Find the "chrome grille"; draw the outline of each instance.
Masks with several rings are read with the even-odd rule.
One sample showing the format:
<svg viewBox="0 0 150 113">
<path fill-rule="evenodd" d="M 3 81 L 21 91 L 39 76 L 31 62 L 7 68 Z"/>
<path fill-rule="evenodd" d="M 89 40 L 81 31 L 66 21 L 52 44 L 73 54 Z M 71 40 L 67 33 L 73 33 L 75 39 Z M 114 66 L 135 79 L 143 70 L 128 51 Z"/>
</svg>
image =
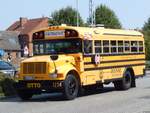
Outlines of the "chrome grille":
<svg viewBox="0 0 150 113">
<path fill-rule="evenodd" d="M 31 63 L 23 63 L 23 74 L 46 74 L 46 62 L 33 62 Z"/>
</svg>

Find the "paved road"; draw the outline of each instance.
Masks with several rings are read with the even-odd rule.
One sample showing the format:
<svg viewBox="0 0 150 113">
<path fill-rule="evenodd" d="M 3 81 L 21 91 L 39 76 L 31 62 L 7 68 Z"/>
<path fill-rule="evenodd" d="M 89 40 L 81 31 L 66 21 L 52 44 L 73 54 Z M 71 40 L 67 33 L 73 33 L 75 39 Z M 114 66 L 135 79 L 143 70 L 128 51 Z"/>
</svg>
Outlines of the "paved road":
<svg viewBox="0 0 150 113">
<path fill-rule="evenodd" d="M 66 101 L 62 100 L 60 96 L 62 94 L 55 94 L 47 95 L 35 96 L 32 100 L 25 102 L 22 101 L 18 98 L 1 99 L 0 102 L 0 113 L 150 113 L 150 73 L 149 76 L 143 78 L 137 79 L 137 88 L 133 88 L 126 91 L 115 91 L 112 85 L 105 87 L 104 91 L 99 92 L 91 93 L 87 95 L 83 96 L 71 101 Z"/>
</svg>

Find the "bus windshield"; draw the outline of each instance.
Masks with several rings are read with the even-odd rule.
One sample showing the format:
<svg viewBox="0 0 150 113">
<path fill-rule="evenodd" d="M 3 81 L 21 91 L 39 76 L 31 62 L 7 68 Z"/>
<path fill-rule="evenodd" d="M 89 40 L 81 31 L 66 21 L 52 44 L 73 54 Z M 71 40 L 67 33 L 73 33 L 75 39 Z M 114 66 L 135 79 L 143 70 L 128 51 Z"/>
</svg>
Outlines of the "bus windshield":
<svg viewBox="0 0 150 113">
<path fill-rule="evenodd" d="M 63 54 L 70 53 L 78 53 L 82 52 L 82 43 L 81 39 L 58 39 L 56 40 L 52 40 L 38 41 L 34 41 L 33 44 L 33 51 L 34 55 L 39 55 L 54 54 L 61 54 L 65 53 Z"/>
</svg>

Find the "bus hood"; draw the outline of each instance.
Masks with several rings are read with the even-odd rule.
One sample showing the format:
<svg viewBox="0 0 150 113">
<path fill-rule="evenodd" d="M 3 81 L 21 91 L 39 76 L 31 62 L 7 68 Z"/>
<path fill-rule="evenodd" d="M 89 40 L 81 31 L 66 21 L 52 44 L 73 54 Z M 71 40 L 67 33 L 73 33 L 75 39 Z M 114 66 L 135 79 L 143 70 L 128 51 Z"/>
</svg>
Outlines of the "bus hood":
<svg viewBox="0 0 150 113">
<path fill-rule="evenodd" d="M 36 56 L 28 58 L 23 60 L 22 63 L 31 62 L 50 62 L 51 60 L 49 55 L 45 56 Z"/>
<path fill-rule="evenodd" d="M 24 69 L 23 74 L 43 74 L 54 73 L 56 69 L 60 72 L 60 71 L 64 70 L 63 68 L 68 65 L 73 65 L 71 66 L 75 65 L 75 60 L 73 56 L 69 55 L 58 55 L 58 58 L 56 60 L 52 60 L 50 57 L 50 55 L 45 55 L 47 56 L 35 56 L 27 59 L 21 62 L 23 63 L 21 63 L 22 67 L 23 71 Z M 44 70 L 44 71 L 42 70 L 43 68 Z"/>
<path fill-rule="evenodd" d="M 33 62 L 53 62 L 54 61 L 56 63 L 60 62 L 61 64 L 63 63 L 59 61 L 63 61 L 67 62 L 71 60 L 71 61 L 74 60 L 74 57 L 69 55 L 58 55 L 58 59 L 56 60 L 52 60 L 50 56 L 52 55 L 47 55 L 45 56 L 36 56 L 29 58 L 23 60 L 22 63 Z"/>
</svg>

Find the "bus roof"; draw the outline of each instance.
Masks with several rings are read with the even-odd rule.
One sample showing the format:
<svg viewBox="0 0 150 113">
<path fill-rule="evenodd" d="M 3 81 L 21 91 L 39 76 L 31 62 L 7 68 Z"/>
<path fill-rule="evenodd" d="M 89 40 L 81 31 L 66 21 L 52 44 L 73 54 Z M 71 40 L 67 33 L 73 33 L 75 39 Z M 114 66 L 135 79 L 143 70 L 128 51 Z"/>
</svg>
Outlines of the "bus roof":
<svg viewBox="0 0 150 113">
<path fill-rule="evenodd" d="M 109 29 L 101 27 L 92 27 L 94 28 L 86 27 L 81 27 L 65 26 L 50 26 L 50 27 L 38 30 L 38 31 L 42 31 L 42 30 L 46 31 L 51 30 L 62 30 L 69 29 L 74 30 L 78 32 L 80 38 L 84 38 L 86 34 L 87 35 L 96 36 L 96 37 L 101 35 L 102 36 L 106 35 L 111 36 L 121 36 L 125 37 L 123 36 L 134 37 L 143 37 L 143 34 L 141 32 L 133 30 L 129 30 L 117 29 Z"/>
<path fill-rule="evenodd" d="M 94 34 L 107 35 L 122 35 L 127 36 L 125 35 L 129 36 L 127 35 L 136 36 L 143 36 L 143 34 L 141 32 L 133 30 L 129 30 L 117 29 L 109 29 L 101 27 L 89 28 L 91 27 L 87 28 L 89 27 L 68 27 L 70 26 L 66 27 L 67 28 L 73 29 L 77 31 L 78 31 L 78 33 L 82 34 L 83 36 L 85 32 L 88 32 L 93 34 L 94 36 Z"/>
</svg>

